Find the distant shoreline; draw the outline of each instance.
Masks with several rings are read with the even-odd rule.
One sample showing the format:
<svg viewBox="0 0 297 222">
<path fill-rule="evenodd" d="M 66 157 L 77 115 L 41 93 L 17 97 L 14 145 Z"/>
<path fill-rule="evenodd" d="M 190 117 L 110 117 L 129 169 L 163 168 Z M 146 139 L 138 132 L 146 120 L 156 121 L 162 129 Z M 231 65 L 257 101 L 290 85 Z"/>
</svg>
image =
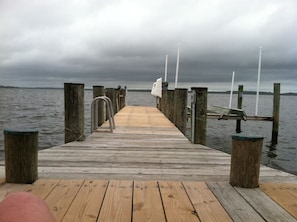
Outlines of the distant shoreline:
<svg viewBox="0 0 297 222">
<path fill-rule="evenodd" d="M 58 89 L 63 90 L 63 88 L 61 87 L 24 87 L 8 86 L 4 86 L 0 85 L 0 89 L 3 88 L 21 89 L 47 89 L 51 90 L 51 89 L 55 90 Z M 209 94 L 230 94 L 230 91 L 208 91 Z M 128 89 L 128 91 L 135 92 L 149 92 L 152 90 L 148 89 Z M 255 95 L 256 93 L 256 91 L 244 91 L 243 93 L 247 95 Z M 287 93 L 281 93 L 281 95 L 296 96 L 297 96 L 297 93 L 289 92 Z M 273 92 L 259 92 L 260 95 L 273 95 Z M 92 88 L 87 88 L 84 90 L 92 90 Z M 237 94 L 238 91 L 233 91 L 234 94 Z"/>
</svg>

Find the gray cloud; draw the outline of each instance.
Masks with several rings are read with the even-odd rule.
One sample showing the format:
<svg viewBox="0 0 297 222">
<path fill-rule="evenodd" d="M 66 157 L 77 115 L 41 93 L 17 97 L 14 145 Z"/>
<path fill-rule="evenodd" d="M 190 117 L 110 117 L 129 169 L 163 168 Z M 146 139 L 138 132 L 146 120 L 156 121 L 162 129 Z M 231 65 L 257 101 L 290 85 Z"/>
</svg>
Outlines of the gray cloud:
<svg viewBox="0 0 297 222">
<path fill-rule="evenodd" d="M 30 2 L 23 0 L 1 0 L 0 5 L 0 71 L 1 79 L 0 85 L 16 85 L 25 86 L 39 84 L 46 86 L 62 85 L 64 81 L 70 80 L 92 84 L 95 80 L 101 82 L 134 83 L 147 82 L 149 86 L 156 78 L 163 76 L 165 55 L 169 54 L 168 75 L 169 81 L 174 81 L 176 61 L 176 54 L 177 44 L 181 42 L 180 67 L 179 81 L 184 82 L 196 82 L 208 84 L 220 82 L 230 82 L 232 70 L 236 70 L 236 80 L 241 83 L 256 81 L 258 62 L 259 45 L 263 47 L 262 58 L 262 73 L 261 80 L 265 83 L 270 84 L 275 81 L 284 83 L 283 88 L 288 91 L 293 89 L 292 82 L 297 83 L 296 73 L 297 69 L 296 61 L 297 53 L 296 36 L 297 2 L 293 0 L 234 1 L 230 0 L 223 1 L 211 0 L 189 0 L 182 3 L 176 0 L 124 1 L 114 1 L 47 0 Z"/>
</svg>

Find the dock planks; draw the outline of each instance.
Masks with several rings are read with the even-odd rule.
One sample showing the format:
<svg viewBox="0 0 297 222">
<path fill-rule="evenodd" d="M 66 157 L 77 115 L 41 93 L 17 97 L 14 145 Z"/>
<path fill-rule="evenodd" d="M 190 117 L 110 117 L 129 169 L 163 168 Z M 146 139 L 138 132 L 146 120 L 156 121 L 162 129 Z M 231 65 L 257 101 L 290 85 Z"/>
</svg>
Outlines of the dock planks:
<svg viewBox="0 0 297 222">
<path fill-rule="evenodd" d="M 122 222 L 128 221 L 126 222 L 131 221 L 132 205 L 132 191 L 133 181 L 128 181 L 123 180 L 119 181 L 110 181 L 108 188 L 106 192 L 104 201 L 102 205 L 101 211 L 98 218 L 98 221 L 124 221 Z"/>
<path fill-rule="evenodd" d="M 189 197 L 191 198 L 191 201 L 201 221 L 211 221 L 215 222 L 215 221 L 219 222 L 221 221 L 228 222 L 233 220 L 230 217 L 226 212 L 220 203 L 216 198 L 207 185 L 203 182 L 183 182 L 184 185 Z"/>
<path fill-rule="evenodd" d="M 297 183 L 296 176 L 264 166 L 260 170 L 260 188 L 252 189 L 244 189 L 233 187 L 228 183 L 230 170 L 230 155 L 204 146 L 190 143 L 187 139 L 160 111 L 153 107 L 131 107 L 127 106 L 115 116 L 116 128 L 113 133 L 109 133 L 106 125 L 92 134 L 83 142 L 73 142 L 45 150 L 39 152 L 39 179 L 33 185 L 7 184 L 4 179 L 0 179 L 0 200 L 12 192 L 23 191 L 31 192 L 43 198 L 47 203 L 58 221 L 189 221 L 296 221 Z M 0 165 L 0 177 L 4 177 L 4 161 Z"/>
<path fill-rule="evenodd" d="M 269 189 L 269 194 L 266 193 L 267 187 L 271 187 L 270 183 L 261 184 L 260 188 L 248 189 L 238 189 L 224 182 L 209 183 L 201 182 L 177 181 L 142 181 L 120 180 L 84 180 L 78 179 L 74 180 L 66 179 L 58 180 L 54 179 L 39 179 L 33 184 L 18 186 L 14 186 L 14 190 L 9 192 L 26 191 L 39 196 L 46 201 L 58 222 L 86 221 L 91 222 L 91 221 L 144 222 L 156 221 L 160 222 L 189 221 L 213 222 L 242 221 L 296 221 L 297 216 L 292 212 L 296 211 L 297 206 L 289 204 L 297 201 L 296 196 L 290 197 L 285 205 L 283 198 L 282 200 L 272 199 L 284 190 L 283 184 L 273 184 L 273 189 Z M 6 192 L 3 198 L 8 194 L 7 187 L 14 184 L 0 184 L 0 193 Z M 297 189 L 297 184 L 285 184 L 292 189 Z"/>
<path fill-rule="evenodd" d="M 191 144 L 185 136 L 155 107 L 131 106 L 127 106 L 115 115 L 116 128 L 112 134 L 108 130 L 108 121 L 96 131 L 87 137 L 86 141 L 80 142 L 73 142 L 40 151 L 38 156 L 39 178 L 62 178 L 75 179 L 79 178 L 88 179 L 117 180 L 147 180 L 208 181 L 228 181 L 230 170 L 230 155 L 220 151 L 198 144 Z M 265 182 L 296 181 L 296 176 L 277 170 L 263 166 L 261 166 L 260 177 L 260 181 Z M 4 161 L 0 161 L 0 177 L 4 177 Z"/>
<path fill-rule="evenodd" d="M 297 218 L 297 188 L 296 184 L 290 184 L 264 183 L 266 184 L 261 184 L 261 189 L 275 201 L 282 207 L 286 209 L 290 214 L 296 218 Z"/>
<path fill-rule="evenodd" d="M 143 221 L 152 222 L 156 221 L 161 222 L 165 222 L 166 220 L 163 208 L 163 205 L 160 193 L 159 192 L 159 187 L 157 181 L 135 181 L 134 183 L 133 206 L 133 221 Z"/>
</svg>

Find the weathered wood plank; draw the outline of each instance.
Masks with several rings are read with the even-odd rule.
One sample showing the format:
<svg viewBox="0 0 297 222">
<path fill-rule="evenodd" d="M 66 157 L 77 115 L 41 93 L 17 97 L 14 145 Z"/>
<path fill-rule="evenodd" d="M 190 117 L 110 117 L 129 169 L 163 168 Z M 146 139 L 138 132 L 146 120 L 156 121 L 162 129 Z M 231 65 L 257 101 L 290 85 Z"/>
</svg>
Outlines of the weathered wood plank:
<svg viewBox="0 0 297 222">
<path fill-rule="evenodd" d="M 289 184 L 283 183 L 284 184 L 270 183 L 264 183 L 260 184 L 260 186 L 261 191 L 262 190 L 268 195 L 282 207 L 293 216 L 297 219 L 297 204 L 296 206 L 297 200 L 296 191 L 297 187 L 297 183 L 293 184 Z"/>
<path fill-rule="evenodd" d="M 153 169 L 135 168 L 133 167 L 127 168 L 123 165 L 124 166 L 118 168 L 74 167 L 39 167 L 41 172 L 43 172 L 39 174 L 43 177 L 52 178 L 54 177 L 59 178 L 78 178 L 82 176 L 89 179 L 124 179 L 122 178 L 131 179 L 141 179 L 150 180 L 150 176 L 152 180 L 187 180 L 210 181 L 229 181 L 229 170 L 228 166 L 213 166 L 211 169 L 210 165 L 201 165 L 195 169 L 165 169 L 159 168 Z M 277 174 L 278 171 L 271 171 L 267 176 L 261 179 L 262 182 L 267 181 L 283 181 L 283 177 L 288 181 L 296 181 L 296 177 L 284 176 L 281 173 Z"/>
<path fill-rule="evenodd" d="M 143 151 L 153 152 L 157 152 L 159 151 L 164 152 L 168 151 L 169 152 L 195 152 L 201 154 L 208 155 L 216 155 L 230 157 L 230 155 L 222 152 L 219 152 L 213 149 L 202 147 L 194 147 L 189 144 L 185 143 L 179 144 L 175 143 L 171 144 L 165 143 L 161 146 L 160 143 L 154 143 L 147 147 L 145 143 L 140 144 L 126 143 L 122 141 L 117 144 L 111 143 L 113 144 L 105 143 L 98 143 L 98 141 L 93 143 L 88 143 L 78 144 L 74 146 L 62 146 L 44 150 L 39 151 L 39 156 L 43 156 L 52 154 L 57 153 L 62 153 L 60 154 L 74 152 L 80 153 L 85 152 L 95 152 L 100 153 L 108 150 L 112 151 L 117 152 L 125 150 L 130 151 L 139 151 L 141 147 Z"/>
<path fill-rule="evenodd" d="M 171 222 L 176 221 L 180 222 L 185 221 L 185 222 L 196 221 L 194 222 L 200 221 L 197 215 L 197 213 L 193 207 L 183 186 L 181 182 L 164 181 L 160 181 L 159 183 L 160 191 L 162 198 L 167 221 Z"/>
<path fill-rule="evenodd" d="M 110 173 L 104 174 L 84 173 L 83 175 L 84 179 L 89 179 L 116 180 L 146 180 L 144 181 L 152 180 L 167 181 L 165 180 L 184 181 L 199 181 L 214 182 L 212 181 L 228 182 L 228 180 L 225 175 L 214 175 L 210 176 L 206 175 L 173 175 L 161 174 L 163 175 L 155 174 L 148 174 L 144 175 L 140 174 L 119 174 L 115 173 L 111 174 Z M 82 173 L 68 173 L 54 172 L 50 171 L 52 172 L 45 173 L 41 175 L 45 178 L 54 178 L 52 177 L 63 179 L 74 179 L 82 177 Z"/>
<path fill-rule="evenodd" d="M 179 161 L 182 163 L 177 163 L 173 162 L 173 163 L 165 161 L 153 162 L 140 161 L 135 162 L 129 161 L 120 161 L 116 162 L 110 161 L 105 161 L 97 160 L 99 161 L 94 160 L 90 161 L 81 161 L 78 165 L 77 161 L 72 160 L 70 161 L 65 161 L 64 163 L 60 163 L 55 161 L 50 161 L 46 160 L 48 161 L 44 161 L 44 167 L 87 167 L 91 166 L 94 168 L 140 168 L 153 169 L 157 169 L 161 166 L 163 170 L 170 169 L 175 169 L 179 170 L 188 169 L 198 169 L 196 173 L 200 172 L 199 171 L 199 168 L 205 167 L 205 165 L 208 165 L 208 167 L 221 165 L 224 169 L 226 167 L 225 166 L 223 162 L 217 163 L 219 164 L 211 163 L 198 164 L 192 163 L 184 163 L 184 161 Z"/>
<path fill-rule="evenodd" d="M 201 221 L 205 222 L 209 221 L 210 222 L 215 222 L 215 221 L 219 222 L 223 221 L 225 222 L 232 221 L 232 220 L 228 214 L 224 209 L 217 199 L 216 199 L 214 195 L 209 189 L 207 185 L 203 182 L 183 182 L 183 184 L 194 207 Z"/>
<path fill-rule="evenodd" d="M 181 161 L 187 163 L 187 160 L 189 160 L 189 164 L 203 164 L 207 163 L 211 164 L 215 162 L 221 163 L 222 161 L 225 165 L 229 165 L 230 159 L 223 156 L 213 156 L 213 158 L 203 156 L 187 155 L 179 155 L 178 151 L 174 154 L 178 156 L 176 156 L 164 153 L 165 154 L 156 152 L 156 154 L 148 154 L 144 151 L 142 155 L 140 154 L 130 155 L 123 152 L 118 154 L 102 154 L 98 153 L 88 154 L 83 156 L 78 154 L 70 154 L 64 158 L 59 155 L 55 155 L 41 156 L 39 161 L 54 160 L 59 161 L 63 160 L 68 161 L 76 161 L 80 156 L 80 161 L 99 161 L 99 160 L 107 162 L 110 161 L 114 162 L 117 157 L 119 162 L 142 162 L 146 160 L 145 162 L 155 162 L 159 163 L 164 161 L 164 163 L 180 163 Z M 157 157 L 158 161 L 155 161 Z"/>
<path fill-rule="evenodd" d="M 256 211 L 267 221 L 276 221 L 280 222 L 289 221 L 297 221 L 295 218 L 294 218 L 264 193 L 259 188 L 253 189 L 235 188 Z"/>
<path fill-rule="evenodd" d="M 76 195 L 78 191 L 82 185 L 84 181 L 82 180 L 61 180 L 54 188 L 51 193 L 50 193 L 45 200 L 46 202 L 49 206 L 55 217 L 57 221 L 62 221 L 63 218 L 69 207 Z"/>
<path fill-rule="evenodd" d="M 221 155 L 218 153 L 211 153 L 207 154 L 207 152 L 198 152 L 193 151 L 185 152 L 176 150 L 175 153 L 173 149 L 173 151 L 167 151 L 155 150 L 151 151 L 147 150 L 139 151 L 123 150 L 119 151 L 109 150 L 111 151 L 105 150 L 101 151 L 91 150 L 92 151 L 80 152 L 73 152 L 75 151 L 64 152 L 58 151 L 58 152 L 45 155 L 40 155 L 40 158 L 52 157 L 53 158 L 60 157 L 61 159 L 61 154 L 68 155 L 64 157 L 67 158 L 72 158 L 80 156 L 83 159 L 87 159 L 92 157 L 95 158 L 105 158 L 114 156 L 118 155 L 119 156 L 134 158 L 131 156 L 135 156 L 137 158 L 141 158 L 145 159 L 146 158 L 142 155 L 144 154 L 148 157 L 153 157 L 160 156 L 160 158 L 169 158 L 182 159 L 186 157 L 189 158 L 204 161 L 213 161 L 212 159 L 208 158 L 206 158 L 211 156 L 217 159 L 219 159 L 230 160 L 229 156 Z M 98 155 L 94 157 L 93 155 Z"/>
<path fill-rule="evenodd" d="M 215 175 L 229 175 L 228 169 L 230 168 L 226 167 L 223 167 L 219 165 L 215 166 L 211 169 L 207 166 L 202 167 L 202 165 L 200 169 L 162 169 L 156 168 L 158 169 L 149 169 L 141 168 L 143 169 L 135 168 L 125 168 L 124 165 L 120 168 L 107 168 L 85 167 L 40 167 L 43 173 L 51 172 L 68 173 L 88 173 L 101 174 L 99 173 L 108 174 L 139 174 L 146 175 L 144 174 L 151 175 L 156 174 L 161 175 L 165 174 L 170 175 L 210 175 L 208 176 Z"/>
<path fill-rule="evenodd" d="M 78 156 L 69 156 L 64 158 L 62 157 L 56 157 L 40 158 L 43 163 L 42 166 L 71 166 L 75 167 L 77 166 L 88 167 L 86 166 L 95 167 L 108 167 L 112 164 L 113 166 L 120 165 L 124 166 L 127 165 L 131 165 L 137 168 L 143 165 L 146 167 L 148 165 L 152 165 L 152 168 L 198 168 L 201 166 L 206 166 L 211 167 L 218 166 L 222 165 L 229 168 L 229 163 L 228 159 L 218 157 L 213 159 L 204 158 L 200 157 L 199 158 L 191 157 L 185 158 L 188 156 L 182 157 L 173 157 L 161 155 L 148 155 L 147 158 L 140 156 L 134 156 L 117 155 L 113 156 L 102 156 L 98 157 L 94 156 L 90 156 L 90 158 L 86 158 L 87 156 L 81 158 Z M 168 165 L 168 167 L 165 166 Z"/>
<path fill-rule="evenodd" d="M 161 196 L 160 195 L 157 181 L 136 181 L 134 182 L 133 205 L 133 221 L 136 222 L 143 222 L 145 221 L 150 222 L 148 221 L 154 222 L 156 221 L 161 222 L 166 221 L 166 220 L 162 204 Z"/>
<path fill-rule="evenodd" d="M 132 213 L 132 193 L 133 181 L 110 181 L 107 189 L 106 193 L 101 210 L 99 214 L 98 221 L 102 222 L 107 221 L 111 221 L 126 222 L 131 221 Z"/>
<path fill-rule="evenodd" d="M 137 128 L 139 129 L 132 128 L 129 126 L 124 127 L 120 128 L 116 128 L 116 130 L 113 134 L 109 133 L 104 133 L 100 132 L 91 134 L 87 139 L 87 141 L 98 138 L 106 139 L 110 137 L 114 137 L 118 139 L 122 138 L 126 140 L 133 139 L 133 135 L 136 139 L 140 139 L 143 135 L 146 139 L 146 141 L 151 141 L 149 140 L 155 141 L 156 139 L 156 135 L 157 133 L 161 141 L 162 140 L 167 140 L 169 141 L 170 136 L 172 135 L 176 136 L 172 139 L 176 141 L 187 141 L 188 139 L 181 134 L 176 128 L 171 128 L 170 130 L 166 128 L 153 128 L 153 126 L 146 128 Z M 166 134 L 163 134 L 165 130 Z"/>
<path fill-rule="evenodd" d="M 188 154 L 183 154 L 182 152 L 178 151 L 170 153 L 165 152 L 156 150 L 151 152 L 143 151 L 141 157 L 141 153 L 131 152 L 128 149 L 126 153 L 124 150 L 118 152 L 114 152 L 110 151 L 109 154 L 107 150 L 101 151 L 103 152 L 97 151 L 91 151 L 83 155 L 79 152 L 76 153 L 72 151 L 66 152 L 48 153 L 44 155 L 40 155 L 40 162 L 47 160 L 53 160 L 56 158 L 61 158 L 64 154 L 66 159 L 76 158 L 80 156 L 82 160 L 88 160 L 88 158 L 96 159 L 100 159 L 104 160 L 106 158 L 118 157 L 122 157 L 128 159 L 133 159 L 133 155 L 135 156 L 134 160 L 142 159 L 146 159 L 147 156 L 151 162 L 154 158 L 159 156 L 160 159 L 173 158 L 172 162 L 182 160 L 189 157 L 192 161 L 196 160 L 196 164 L 200 162 L 198 161 L 211 162 L 218 160 L 230 161 L 230 157 L 228 156 L 217 154 L 210 153 L 209 155 L 205 152 L 191 152 L 190 150 Z M 65 155 L 70 154 L 67 156 Z"/>
<path fill-rule="evenodd" d="M 99 213 L 100 208 L 102 204 L 108 183 L 108 181 L 86 180 L 83 184 L 77 195 L 73 201 L 62 221 L 65 222 L 81 222 L 85 221 L 87 222 L 96 221 Z"/>
<path fill-rule="evenodd" d="M 232 186 L 226 183 L 222 183 L 210 182 L 211 183 L 207 183 L 209 188 L 210 188 L 220 202 L 224 208 L 229 214 L 233 221 L 238 222 L 246 221 L 261 222 L 265 221 L 241 196 Z"/>
</svg>

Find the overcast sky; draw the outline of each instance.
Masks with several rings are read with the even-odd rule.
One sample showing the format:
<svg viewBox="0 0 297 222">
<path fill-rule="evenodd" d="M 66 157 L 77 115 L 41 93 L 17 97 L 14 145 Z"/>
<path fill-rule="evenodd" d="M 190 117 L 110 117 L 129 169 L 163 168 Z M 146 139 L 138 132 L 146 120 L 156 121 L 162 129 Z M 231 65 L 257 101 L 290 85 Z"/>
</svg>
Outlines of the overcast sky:
<svg viewBox="0 0 297 222">
<path fill-rule="evenodd" d="M 282 92 L 297 91 L 297 0 L 145 0 L 0 0 L 0 85 L 29 86 L 38 87 L 43 86 L 62 87 L 64 82 L 85 83 L 86 87 L 94 85 L 103 85 L 116 88 L 118 84 L 134 88 L 149 88 L 157 78 L 164 77 L 165 55 L 168 54 L 168 80 L 174 83 L 176 68 L 177 46 L 180 42 L 179 86 L 205 86 L 212 90 L 229 90 L 233 69 L 236 73 L 234 85 L 244 84 L 246 90 L 255 90 L 258 68 L 259 46 L 262 46 L 261 91 L 272 91 L 274 82 L 281 82 Z"/>
</svg>

